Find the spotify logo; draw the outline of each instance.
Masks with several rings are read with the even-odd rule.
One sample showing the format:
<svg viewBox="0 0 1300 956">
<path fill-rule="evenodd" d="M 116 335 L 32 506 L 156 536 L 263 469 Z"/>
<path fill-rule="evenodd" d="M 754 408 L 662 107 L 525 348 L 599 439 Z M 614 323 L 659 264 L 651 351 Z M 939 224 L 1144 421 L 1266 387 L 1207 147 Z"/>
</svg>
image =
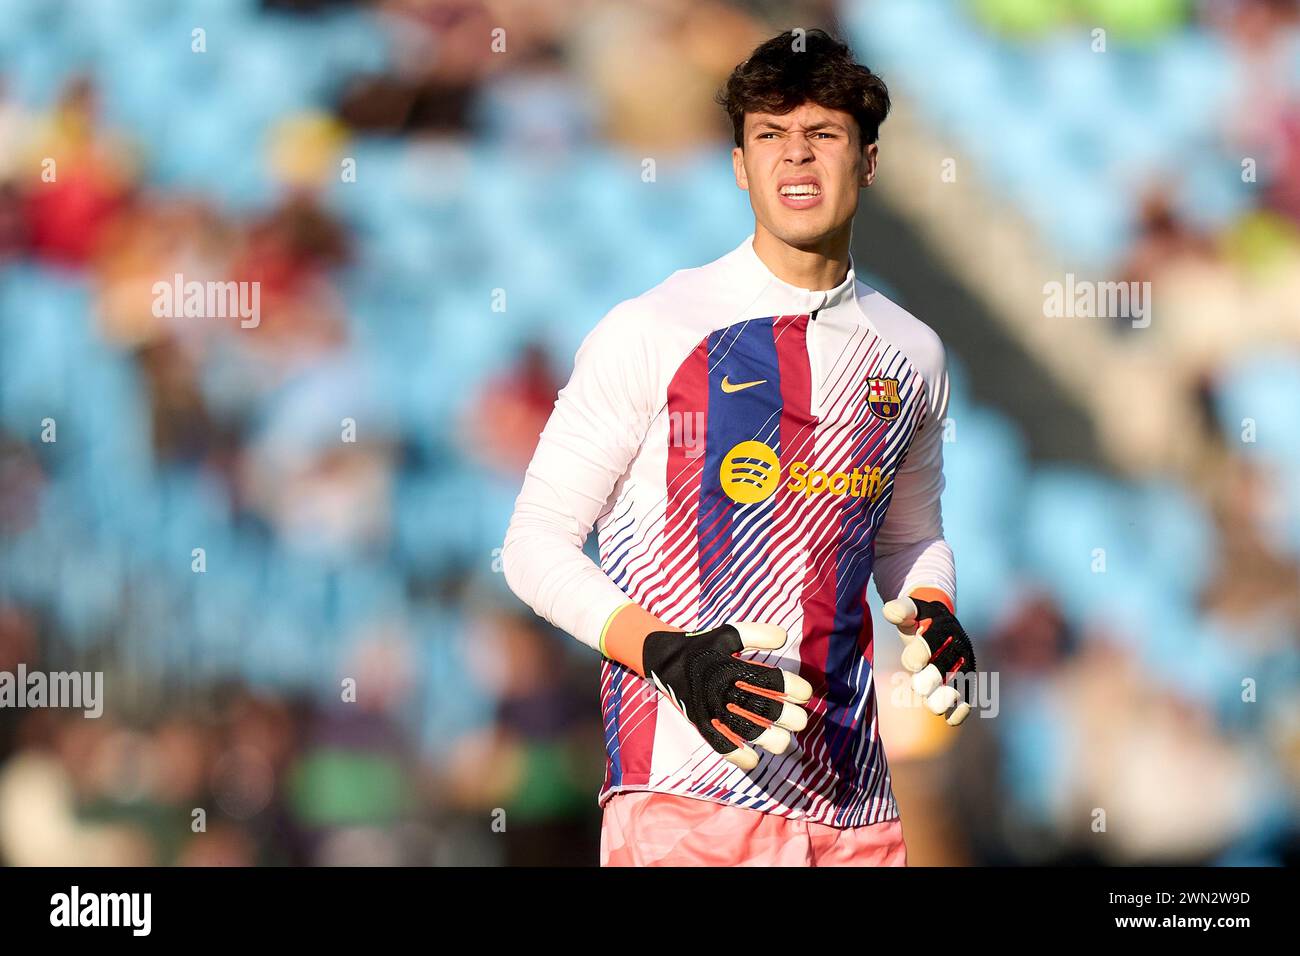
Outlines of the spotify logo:
<svg viewBox="0 0 1300 956">
<path fill-rule="evenodd" d="M 736 503 L 747 504 L 761 502 L 774 494 L 780 479 L 780 467 L 776 452 L 763 442 L 750 440 L 738 443 L 724 456 L 720 470 L 720 481 L 723 491 Z"/>
<path fill-rule="evenodd" d="M 814 497 L 828 494 L 837 498 L 860 499 L 873 503 L 878 502 L 887 489 L 889 475 L 878 465 L 868 467 L 864 464 L 828 472 L 802 459 L 789 464 L 786 488 L 808 500 Z M 781 467 L 774 449 L 762 442 L 751 440 L 735 444 L 723 459 L 720 470 L 720 480 L 723 491 L 734 501 L 741 504 L 750 504 L 764 501 L 774 493 L 781 479 Z"/>
</svg>

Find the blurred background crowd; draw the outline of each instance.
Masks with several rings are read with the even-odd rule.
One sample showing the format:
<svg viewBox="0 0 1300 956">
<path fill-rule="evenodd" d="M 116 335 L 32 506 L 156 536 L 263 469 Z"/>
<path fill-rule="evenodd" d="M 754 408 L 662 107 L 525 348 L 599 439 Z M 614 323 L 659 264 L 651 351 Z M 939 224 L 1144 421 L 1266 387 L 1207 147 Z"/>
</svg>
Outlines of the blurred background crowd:
<svg viewBox="0 0 1300 956">
<path fill-rule="evenodd" d="M 882 725 L 913 863 L 1291 863 L 1300 841 L 1300 196 L 1300 8 L 1290 0 L 809 0 L 333 0 L 0 0 L 0 670 L 103 670 L 106 713 L 0 708 L 0 862 L 11 864 L 594 864 L 603 751 L 594 654 L 538 620 L 504 587 L 498 551 L 524 468 L 581 336 L 615 303 L 735 247 L 753 222 L 730 174 L 730 130 L 711 96 L 735 64 L 768 35 L 798 25 L 836 29 L 896 94 L 896 116 L 882 127 L 882 188 L 868 191 L 853 242 L 859 274 L 936 328 L 948 343 L 954 381 L 944 520 L 958 557 L 959 611 L 998 687 L 997 714 L 952 731 L 897 698 L 896 647 L 882 639 L 876 649 Z M 1152 325 L 1051 317 L 998 299 L 1013 270 L 1037 287 L 1071 274 L 1153 283 Z M 260 282 L 260 321 L 158 314 L 154 283 L 185 280 Z M 929 143 L 959 162 L 961 188 L 987 211 L 973 219 L 933 166 L 928 210 L 909 212 L 901 163 Z M 1013 226 L 1032 238 L 1028 258 L 993 244 L 974 278 L 952 264 L 994 230 Z M 1062 321 L 1096 331 L 1087 354 L 1070 348 Z"/>
</svg>

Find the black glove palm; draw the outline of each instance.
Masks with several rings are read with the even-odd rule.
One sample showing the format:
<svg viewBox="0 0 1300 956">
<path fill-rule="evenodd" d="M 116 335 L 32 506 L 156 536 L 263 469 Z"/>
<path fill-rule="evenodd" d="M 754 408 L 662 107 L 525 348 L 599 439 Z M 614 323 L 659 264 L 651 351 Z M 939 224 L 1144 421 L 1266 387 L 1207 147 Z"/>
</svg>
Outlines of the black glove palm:
<svg viewBox="0 0 1300 956">
<path fill-rule="evenodd" d="M 647 635 L 642 650 L 645 674 L 690 721 L 713 748 L 731 762 L 747 770 L 757 765 L 758 755 L 750 743 L 779 755 L 791 746 L 791 731 L 797 732 L 807 727 L 807 712 L 799 705 L 811 699 L 812 686 L 798 674 L 743 659 L 738 655 L 747 648 L 779 649 L 789 639 L 784 629 L 770 624 L 738 623 L 694 633 L 659 631 Z"/>
</svg>

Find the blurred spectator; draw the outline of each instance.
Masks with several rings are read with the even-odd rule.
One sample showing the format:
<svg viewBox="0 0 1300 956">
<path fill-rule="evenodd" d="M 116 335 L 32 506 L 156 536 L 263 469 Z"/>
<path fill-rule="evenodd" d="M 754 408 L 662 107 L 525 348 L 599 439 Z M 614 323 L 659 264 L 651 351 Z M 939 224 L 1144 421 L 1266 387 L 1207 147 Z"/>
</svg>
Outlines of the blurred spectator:
<svg viewBox="0 0 1300 956">
<path fill-rule="evenodd" d="M 39 122 L 28 149 L 27 168 L 41 171 L 29 181 L 33 182 L 24 202 L 28 241 L 34 256 L 69 265 L 84 265 L 96 248 L 102 232 L 113 215 L 124 207 L 135 185 L 137 170 L 133 156 L 123 137 L 100 128 L 98 94 L 91 79 L 82 76 L 71 82 L 48 117 Z"/>
<path fill-rule="evenodd" d="M 594 660 L 575 667 L 568 647 L 542 632 L 534 621 L 515 614 L 489 610 L 482 615 L 467 640 L 471 673 L 499 702 L 496 726 L 465 740 L 449 766 L 448 789 L 457 802 L 482 814 L 485 827 L 496 812 L 506 865 L 591 865 L 595 859 L 597 832 L 588 808 L 594 788 L 599 788 L 603 750 L 594 685 Z"/>
<path fill-rule="evenodd" d="M 521 477 L 534 451 L 538 438 L 550 415 L 561 382 L 552 370 L 547 352 L 536 343 L 525 346 L 515 363 L 505 371 L 486 380 L 473 400 L 467 404 L 461 426 L 465 447 L 473 457 L 511 477 Z"/>
</svg>

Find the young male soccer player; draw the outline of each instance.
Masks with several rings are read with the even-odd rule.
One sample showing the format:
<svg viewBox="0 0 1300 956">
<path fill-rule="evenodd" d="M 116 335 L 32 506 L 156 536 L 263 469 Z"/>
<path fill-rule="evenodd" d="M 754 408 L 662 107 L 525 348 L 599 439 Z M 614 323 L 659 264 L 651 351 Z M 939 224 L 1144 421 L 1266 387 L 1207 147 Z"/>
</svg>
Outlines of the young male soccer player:
<svg viewBox="0 0 1300 956">
<path fill-rule="evenodd" d="M 904 865 L 906 853 L 877 724 L 868 579 L 872 576 L 904 641 L 904 664 L 931 710 L 958 725 L 970 711 L 953 677 L 974 672 L 974 652 L 954 616 L 955 575 L 941 523 L 942 433 L 948 393 L 943 347 L 931 329 L 856 278 L 849 249 L 858 193 L 875 178 L 878 128 L 890 109 L 887 88 L 837 40 L 812 30 L 801 45 L 790 32 L 763 43 L 733 72 L 720 98 L 735 128 L 734 169 L 756 217 L 753 234 L 716 262 L 676 272 L 650 291 L 615 306 L 586 338 L 533 457 L 506 538 L 502 561 L 509 586 L 541 616 L 603 653 L 601 693 L 607 751 L 601 860 L 604 865 Z M 598 529 L 600 568 L 581 551 L 592 526 Z"/>
</svg>

